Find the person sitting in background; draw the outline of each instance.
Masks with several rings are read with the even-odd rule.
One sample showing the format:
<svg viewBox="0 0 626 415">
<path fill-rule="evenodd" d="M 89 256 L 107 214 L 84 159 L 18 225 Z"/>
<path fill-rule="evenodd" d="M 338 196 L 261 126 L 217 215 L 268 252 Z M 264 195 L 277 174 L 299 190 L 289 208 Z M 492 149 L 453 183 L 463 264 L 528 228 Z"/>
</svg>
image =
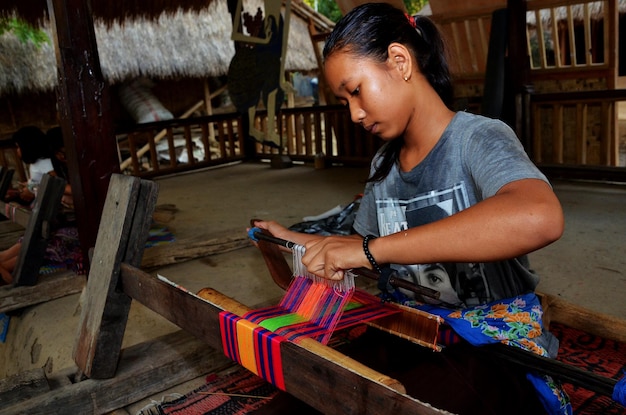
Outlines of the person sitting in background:
<svg viewBox="0 0 626 415">
<path fill-rule="evenodd" d="M 53 269 L 64 268 L 69 269 L 78 274 L 84 274 L 83 256 L 77 229 L 74 225 L 63 218 L 55 224 L 55 228 L 47 244 L 44 260 L 44 267 Z M 42 141 L 46 150 L 40 154 L 53 154 L 53 159 L 47 159 L 52 168 L 46 174 L 61 177 L 67 180 L 67 170 L 62 133 L 60 127 L 54 127 L 47 132 Z M 4 283 L 9 284 L 13 282 L 13 272 L 17 263 L 22 242 L 22 237 L 14 245 L 4 251 L 0 251 L 0 285 Z M 71 185 L 67 182 L 61 204 L 67 208 L 73 208 Z M 38 162 L 35 172 L 39 183 L 44 175 L 37 172 L 47 169 L 46 163 Z M 26 146 L 32 144 L 29 140 L 25 140 Z M 34 173 L 31 169 L 31 181 Z M 20 151 L 23 147 L 18 144 Z"/>
<path fill-rule="evenodd" d="M 19 182 L 17 192 L 9 192 L 11 196 L 15 196 L 21 204 L 30 205 L 34 202 L 37 187 L 41 181 L 43 175 L 54 171 L 50 155 L 46 136 L 40 128 L 33 126 L 28 126 L 20 129 L 12 136 L 17 146 L 17 155 L 22 161 L 28 165 L 29 174 L 29 178 L 27 182 Z"/>
<path fill-rule="evenodd" d="M 74 208 L 71 186 L 69 182 L 69 176 L 65 151 L 65 146 L 61 128 L 57 126 L 49 129 L 46 133 L 48 146 L 52 164 L 54 169 L 50 174 L 64 179 L 66 182 L 65 190 L 61 201 L 63 208 L 72 209 Z"/>
</svg>

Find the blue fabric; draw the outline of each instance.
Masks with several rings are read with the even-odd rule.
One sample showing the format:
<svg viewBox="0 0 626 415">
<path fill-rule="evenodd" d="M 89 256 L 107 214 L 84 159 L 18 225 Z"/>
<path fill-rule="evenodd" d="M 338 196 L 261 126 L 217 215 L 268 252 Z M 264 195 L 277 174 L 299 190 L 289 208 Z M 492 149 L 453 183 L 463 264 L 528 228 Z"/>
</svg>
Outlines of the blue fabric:
<svg viewBox="0 0 626 415">
<path fill-rule="evenodd" d="M 543 331 L 542 317 L 543 313 L 539 299 L 533 292 L 515 297 L 460 310 L 452 310 L 430 305 L 421 305 L 417 308 L 442 317 L 454 330 L 457 334 L 474 346 L 497 343 L 501 343 L 535 353 L 542 356 L 548 356 L 547 350 L 537 342 Z M 527 378 L 533 384 L 546 411 L 551 415 L 571 415 L 573 412 L 570 400 L 558 381 L 549 376 L 528 373 Z"/>
<path fill-rule="evenodd" d="M 624 406 L 626 406 L 626 370 L 623 377 L 619 380 L 614 388 L 614 390 L 612 396 L 613 400 L 619 403 Z"/>
<path fill-rule="evenodd" d="M 4 313 L 0 313 L 0 343 L 5 343 L 8 330 L 10 321 L 10 316 Z"/>
</svg>

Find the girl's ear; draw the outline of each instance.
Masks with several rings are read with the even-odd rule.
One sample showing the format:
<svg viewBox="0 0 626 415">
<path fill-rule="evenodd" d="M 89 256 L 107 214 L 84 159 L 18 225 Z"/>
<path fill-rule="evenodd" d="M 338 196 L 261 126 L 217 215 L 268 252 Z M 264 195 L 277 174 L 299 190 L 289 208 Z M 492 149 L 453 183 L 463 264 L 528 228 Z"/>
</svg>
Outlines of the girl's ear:
<svg viewBox="0 0 626 415">
<path fill-rule="evenodd" d="M 412 61 L 410 52 L 405 46 L 399 43 L 391 43 L 388 48 L 389 64 L 393 69 L 397 70 L 403 80 L 407 81 L 411 78 L 413 61 Z"/>
</svg>

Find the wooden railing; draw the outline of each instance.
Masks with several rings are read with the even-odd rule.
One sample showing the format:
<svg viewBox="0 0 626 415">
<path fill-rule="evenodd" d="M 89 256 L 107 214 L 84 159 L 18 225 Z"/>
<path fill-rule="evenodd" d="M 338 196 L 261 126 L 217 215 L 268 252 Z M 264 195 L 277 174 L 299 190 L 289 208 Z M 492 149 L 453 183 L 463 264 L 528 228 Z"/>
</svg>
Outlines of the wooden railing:
<svg viewBox="0 0 626 415">
<path fill-rule="evenodd" d="M 312 163 L 321 161 L 326 165 L 336 164 L 349 165 L 367 165 L 382 142 L 351 121 L 349 112 L 345 107 L 337 105 L 281 109 L 277 125 L 282 137 L 281 150 L 257 142 L 251 154 L 247 154 L 239 115 L 234 113 L 195 118 L 181 119 L 138 125 L 118 135 L 118 143 L 122 160 L 124 173 L 144 177 L 152 177 L 229 163 L 246 159 L 266 159 L 285 154 L 294 162 Z M 265 131 L 267 123 L 265 111 L 257 111 L 255 124 L 258 130 Z"/>
<path fill-rule="evenodd" d="M 584 166 L 626 167 L 626 148 L 620 148 L 620 136 L 617 112 L 619 103 L 626 103 L 626 90 L 606 90 L 604 91 L 594 91 L 532 95 L 530 101 L 532 117 L 532 158 L 538 164 L 554 164 Z"/>
<path fill-rule="evenodd" d="M 618 41 L 618 7 L 617 0 L 586 1 L 582 0 L 531 0 L 527 3 L 526 25 L 528 48 L 533 83 L 537 85 L 543 80 L 552 84 L 565 84 L 566 80 L 587 78 L 592 89 L 616 89 L 618 82 L 618 65 L 616 52 Z M 557 74 L 561 82 L 555 82 Z M 546 91 L 542 86 L 535 89 Z M 559 90 L 566 90 L 562 86 Z"/>
<path fill-rule="evenodd" d="M 298 108 L 288 108 L 280 111 L 280 122 L 283 139 L 284 154 L 288 155 L 293 161 L 314 162 L 316 157 L 321 158 L 325 164 L 367 165 L 380 145 L 381 140 L 368 133 L 360 126 L 352 122 L 349 112 L 346 107 L 338 105 Z M 278 151 L 268 152 L 268 148 L 264 146 L 258 149 L 258 156 L 263 157 L 279 153 Z"/>
<path fill-rule="evenodd" d="M 243 138 L 240 119 L 237 114 L 221 114 L 204 117 L 171 120 L 137 125 L 128 130 L 118 134 L 118 146 L 120 154 L 120 161 L 129 160 L 124 166 L 123 173 L 144 177 L 151 177 L 207 167 L 238 161 L 244 159 Z"/>
</svg>

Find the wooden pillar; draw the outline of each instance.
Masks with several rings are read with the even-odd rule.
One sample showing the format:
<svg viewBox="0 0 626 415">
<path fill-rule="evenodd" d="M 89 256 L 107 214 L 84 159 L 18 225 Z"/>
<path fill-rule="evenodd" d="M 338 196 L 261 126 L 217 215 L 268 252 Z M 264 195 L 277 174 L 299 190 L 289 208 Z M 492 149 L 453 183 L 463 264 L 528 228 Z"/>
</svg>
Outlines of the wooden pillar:
<svg viewBox="0 0 626 415">
<path fill-rule="evenodd" d="M 110 105 L 109 88 L 103 77 L 100 66 L 93 24 L 90 0 L 47 0 L 55 46 L 59 81 L 57 97 L 60 122 L 63 133 L 69 172 L 69 180 L 73 193 L 77 224 L 82 248 L 85 253 L 94 246 L 111 174 L 120 171 Z"/>
<path fill-rule="evenodd" d="M 509 123 L 514 129 L 529 153 L 530 153 L 531 133 L 528 121 L 531 115 L 528 95 L 532 93 L 532 87 L 530 79 L 530 58 L 527 47 L 526 26 L 526 0 L 507 0 L 508 20 L 508 63 L 507 74 L 509 78 L 509 88 L 508 107 L 510 112 L 507 116 Z"/>
</svg>

